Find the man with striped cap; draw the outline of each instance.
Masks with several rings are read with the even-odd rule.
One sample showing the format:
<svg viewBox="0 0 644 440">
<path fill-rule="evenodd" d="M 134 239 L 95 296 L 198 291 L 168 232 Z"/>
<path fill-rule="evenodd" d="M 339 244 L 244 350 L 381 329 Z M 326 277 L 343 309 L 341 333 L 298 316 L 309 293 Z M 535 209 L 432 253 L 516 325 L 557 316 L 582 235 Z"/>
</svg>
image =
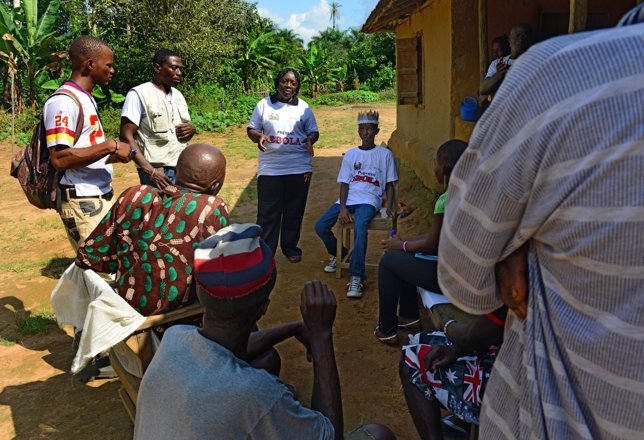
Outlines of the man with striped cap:
<svg viewBox="0 0 644 440">
<path fill-rule="evenodd" d="M 157 440 L 181 438 L 185 440 L 211 438 L 232 440 L 259 439 L 342 439 L 342 411 L 340 387 L 333 349 L 332 330 L 336 308 L 335 295 L 318 281 L 307 282 L 302 293 L 301 308 L 304 323 L 294 323 L 267 330 L 255 331 L 257 322 L 267 311 L 270 293 L 276 283 L 276 271 L 272 251 L 260 238 L 261 227 L 254 224 L 232 224 L 200 243 L 195 251 L 194 268 L 198 298 L 205 308 L 202 329 L 177 324 L 166 331 L 162 342 L 142 381 L 139 393 L 135 426 L 135 440 L 152 439 Z M 291 336 L 301 336 L 307 332 L 314 369 L 314 379 L 311 409 L 303 407 L 279 378 L 258 367 L 258 359 L 269 365 L 273 345 Z M 379 425 L 371 425 L 348 435 L 352 439 L 395 439 L 389 430 Z"/>
</svg>

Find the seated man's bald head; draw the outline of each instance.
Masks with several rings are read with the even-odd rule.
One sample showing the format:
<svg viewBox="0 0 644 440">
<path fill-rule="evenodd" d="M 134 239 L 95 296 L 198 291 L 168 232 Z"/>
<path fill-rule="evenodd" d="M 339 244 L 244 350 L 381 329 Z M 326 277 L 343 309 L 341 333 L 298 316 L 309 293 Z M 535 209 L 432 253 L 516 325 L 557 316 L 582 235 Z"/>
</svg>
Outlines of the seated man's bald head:
<svg viewBox="0 0 644 440">
<path fill-rule="evenodd" d="M 225 178 L 226 164 L 226 159 L 222 152 L 216 147 L 206 144 L 192 144 L 185 148 L 179 156 L 176 167 L 176 180 L 177 184 L 206 194 L 216 195 L 222 187 Z"/>
</svg>

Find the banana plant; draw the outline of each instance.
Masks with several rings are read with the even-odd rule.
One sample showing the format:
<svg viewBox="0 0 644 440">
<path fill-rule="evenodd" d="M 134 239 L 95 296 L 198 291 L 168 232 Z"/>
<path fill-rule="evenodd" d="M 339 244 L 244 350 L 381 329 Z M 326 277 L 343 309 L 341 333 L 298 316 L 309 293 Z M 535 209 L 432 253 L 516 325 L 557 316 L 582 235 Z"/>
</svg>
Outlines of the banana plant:
<svg viewBox="0 0 644 440">
<path fill-rule="evenodd" d="M 326 51 L 314 43 L 311 43 L 307 52 L 299 57 L 299 63 L 302 75 L 305 81 L 309 82 L 311 89 L 311 97 L 315 98 L 319 95 L 322 85 L 328 82 L 332 82 L 336 81 L 340 68 L 332 67 L 330 60 L 327 56 Z"/>
<path fill-rule="evenodd" d="M 0 34 L 3 38 L 0 42 L 0 56 L 15 60 L 19 70 L 25 73 L 29 90 L 29 106 L 36 107 L 36 78 L 43 70 L 47 69 L 50 59 L 55 51 L 56 43 L 67 37 L 67 35 L 57 35 L 56 22 L 60 8 L 60 0 L 51 0 L 42 16 L 38 18 L 38 0 L 23 0 L 20 8 L 10 8 L 4 3 L 0 3 Z"/>
<path fill-rule="evenodd" d="M 106 87 L 98 86 L 93 88 L 92 94 L 98 103 L 105 103 L 109 102 L 114 104 L 118 104 L 124 102 L 126 96 Z M 40 85 L 41 88 L 48 91 L 56 91 L 63 83 L 65 78 L 58 78 L 49 80 Z"/>
<path fill-rule="evenodd" d="M 270 41 L 277 35 L 277 31 L 273 31 L 265 32 L 258 35 L 252 31 L 248 36 L 238 60 L 241 64 L 244 89 L 248 92 L 250 88 L 251 81 L 253 76 L 268 76 L 271 70 L 275 68 L 276 64 L 275 57 L 279 52 L 285 49 L 285 45 L 278 41 Z"/>
</svg>

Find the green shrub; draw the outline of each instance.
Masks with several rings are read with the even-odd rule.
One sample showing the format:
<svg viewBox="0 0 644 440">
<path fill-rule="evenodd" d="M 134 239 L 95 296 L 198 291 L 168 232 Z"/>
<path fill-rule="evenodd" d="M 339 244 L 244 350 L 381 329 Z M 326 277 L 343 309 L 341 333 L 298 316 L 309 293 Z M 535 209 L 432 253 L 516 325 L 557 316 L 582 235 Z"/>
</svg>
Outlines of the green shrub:
<svg viewBox="0 0 644 440">
<path fill-rule="evenodd" d="M 319 105 L 335 106 L 339 106 L 343 105 L 343 102 L 338 99 L 334 96 L 336 94 L 328 94 L 326 95 L 322 95 L 317 98 L 314 100 L 314 104 Z"/>
<path fill-rule="evenodd" d="M 119 138 L 120 126 L 121 108 L 116 106 L 104 106 L 99 108 L 99 114 L 100 114 L 106 139 Z"/>
<path fill-rule="evenodd" d="M 397 99 L 397 91 L 395 87 L 394 87 L 382 90 L 378 93 L 381 101 L 390 101 L 395 102 Z"/>
<path fill-rule="evenodd" d="M 219 109 L 210 111 L 208 110 L 204 111 L 203 108 L 191 108 L 191 114 L 192 122 L 196 127 L 198 132 L 205 131 L 210 131 L 223 132 L 230 126 L 237 126 L 248 123 L 248 122 L 257 103 L 257 98 L 242 95 L 235 98 L 222 105 Z"/>
<path fill-rule="evenodd" d="M 396 82 L 396 71 L 394 66 L 387 64 L 381 66 L 375 71 L 375 75 L 370 76 L 363 84 L 363 87 L 368 90 L 374 91 L 378 91 L 393 87 Z"/>
<path fill-rule="evenodd" d="M 15 123 L 16 143 L 21 146 L 25 146 L 30 140 L 34 129 L 38 122 L 38 116 L 39 110 L 32 110 L 27 108 L 20 114 L 17 113 Z M 12 116 L 10 111 L 0 109 L 0 141 L 6 140 L 11 138 Z"/>
<path fill-rule="evenodd" d="M 377 102 L 380 98 L 378 93 L 362 90 L 350 90 L 352 91 L 341 92 L 322 95 L 313 100 L 313 104 L 322 105 L 329 105 L 333 106 L 349 104 Z"/>
</svg>

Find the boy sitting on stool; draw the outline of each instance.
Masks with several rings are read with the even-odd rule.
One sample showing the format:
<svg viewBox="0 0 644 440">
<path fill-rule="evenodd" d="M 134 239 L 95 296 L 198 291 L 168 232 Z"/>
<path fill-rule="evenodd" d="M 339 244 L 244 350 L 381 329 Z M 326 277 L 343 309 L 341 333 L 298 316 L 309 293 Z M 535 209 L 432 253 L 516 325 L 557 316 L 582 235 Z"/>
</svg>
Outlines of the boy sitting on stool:
<svg viewBox="0 0 644 440">
<path fill-rule="evenodd" d="M 385 191 L 387 202 L 387 215 L 393 218 L 396 214 L 394 195 L 394 184 L 398 179 L 393 155 L 389 149 L 375 145 L 375 137 L 378 133 L 379 115 L 375 110 L 358 114 L 358 133 L 362 141 L 361 145 L 350 150 L 344 155 L 337 181 L 341 184 L 339 198 L 317 222 L 314 229 L 323 242 L 331 258 L 323 270 L 328 273 L 335 272 L 337 267 L 336 253 L 337 241 L 332 229 L 338 219 L 343 224 L 354 222 L 355 243 L 350 262 L 350 277 L 347 294 L 348 298 L 361 298 L 363 291 L 362 282 L 365 278 L 365 257 L 367 246 L 368 226 L 371 220 L 380 209 Z M 343 255 L 348 251 L 343 248 Z"/>
</svg>

